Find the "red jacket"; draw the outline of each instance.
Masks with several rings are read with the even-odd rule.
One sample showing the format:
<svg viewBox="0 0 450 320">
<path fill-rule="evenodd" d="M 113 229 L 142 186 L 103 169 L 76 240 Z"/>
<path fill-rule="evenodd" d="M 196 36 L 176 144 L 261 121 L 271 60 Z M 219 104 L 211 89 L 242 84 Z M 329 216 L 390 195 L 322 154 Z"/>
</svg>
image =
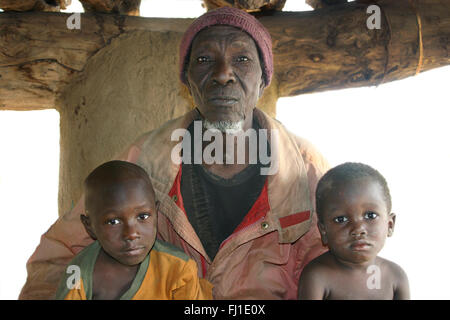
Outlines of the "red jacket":
<svg viewBox="0 0 450 320">
<path fill-rule="evenodd" d="M 326 250 L 321 243 L 313 207 L 314 192 L 318 180 L 329 167 L 325 160 L 310 143 L 289 133 L 280 123 L 256 108 L 254 114 L 262 128 L 277 130 L 278 172 L 269 176 L 261 194 L 236 230 L 223 243 L 212 262 L 207 255 L 199 239 L 185 214 L 180 189 L 181 166 L 171 161 L 172 150 L 179 141 L 171 141 L 171 134 L 175 129 L 187 128 L 194 119 L 195 112 L 191 112 L 180 118 L 169 121 L 161 127 L 142 136 L 119 158 L 139 164 L 149 173 L 158 199 L 161 203 L 158 219 L 158 237 L 181 248 L 198 263 L 199 276 L 207 278 L 214 286 L 213 293 L 214 299 L 296 299 L 299 276 L 305 265 Z M 83 248 L 92 242 L 81 224 L 79 216 L 84 210 L 84 197 L 82 197 L 73 210 L 60 217 L 41 238 L 41 242 L 27 263 L 28 279 L 20 294 L 20 299 L 52 299 L 66 263 Z"/>
</svg>

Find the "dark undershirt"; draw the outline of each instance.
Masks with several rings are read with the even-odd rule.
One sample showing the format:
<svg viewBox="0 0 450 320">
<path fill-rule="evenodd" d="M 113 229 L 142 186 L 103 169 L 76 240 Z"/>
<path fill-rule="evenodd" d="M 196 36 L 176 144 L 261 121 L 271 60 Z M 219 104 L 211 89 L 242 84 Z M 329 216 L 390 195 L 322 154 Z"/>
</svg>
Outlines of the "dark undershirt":
<svg viewBox="0 0 450 320">
<path fill-rule="evenodd" d="M 189 220 L 203 245 L 208 256 L 213 260 L 217 253 L 222 242 L 231 235 L 250 210 L 263 189 L 267 176 L 261 175 L 260 170 L 263 166 L 259 162 L 256 164 L 250 164 L 243 170 L 229 179 L 225 179 L 214 174 L 205 169 L 201 164 L 182 164 L 181 189 L 181 193 L 185 209 Z M 188 129 L 193 140 L 193 122 Z M 253 128 L 259 129 L 259 125 L 254 121 Z"/>
</svg>

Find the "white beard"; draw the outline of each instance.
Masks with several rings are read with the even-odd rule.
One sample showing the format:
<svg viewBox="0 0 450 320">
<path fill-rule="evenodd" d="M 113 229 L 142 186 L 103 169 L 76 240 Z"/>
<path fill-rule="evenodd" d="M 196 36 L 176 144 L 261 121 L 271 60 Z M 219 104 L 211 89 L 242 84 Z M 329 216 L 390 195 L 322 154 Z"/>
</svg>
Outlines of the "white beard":
<svg viewBox="0 0 450 320">
<path fill-rule="evenodd" d="M 232 134 L 236 134 L 242 131 L 243 131 L 244 120 L 242 120 L 235 122 L 229 120 L 221 121 L 211 122 L 205 119 L 203 119 L 203 128 L 207 130 L 216 131 L 214 130 L 219 131 L 222 133 Z"/>
</svg>

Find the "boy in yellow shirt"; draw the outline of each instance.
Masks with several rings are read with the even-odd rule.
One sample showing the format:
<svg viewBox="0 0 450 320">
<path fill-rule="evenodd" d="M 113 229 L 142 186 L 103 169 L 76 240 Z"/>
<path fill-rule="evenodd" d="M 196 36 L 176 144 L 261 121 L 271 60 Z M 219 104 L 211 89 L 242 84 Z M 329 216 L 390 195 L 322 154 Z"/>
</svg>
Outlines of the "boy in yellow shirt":
<svg viewBox="0 0 450 320">
<path fill-rule="evenodd" d="M 156 239 L 157 227 L 157 207 L 154 190 L 147 174 L 140 166 L 124 161 L 110 161 L 96 168 L 85 180 L 85 202 L 86 214 L 81 216 L 81 220 L 88 234 L 96 241 L 84 249 L 69 263 L 66 274 L 62 278 L 56 295 L 57 299 L 73 300 L 154 299 L 212 299 L 212 284 L 198 277 L 196 263 L 182 251 L 171 244 Z"/>
</svg>

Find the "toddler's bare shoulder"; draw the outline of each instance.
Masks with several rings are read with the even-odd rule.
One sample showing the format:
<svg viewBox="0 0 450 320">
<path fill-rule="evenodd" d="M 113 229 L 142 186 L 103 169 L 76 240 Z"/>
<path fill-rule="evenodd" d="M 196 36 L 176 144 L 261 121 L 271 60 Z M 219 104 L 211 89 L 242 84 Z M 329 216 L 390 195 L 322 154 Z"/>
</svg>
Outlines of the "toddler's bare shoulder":
<svg viewBox="0 0 450 320">
<path fill-rule="evenodd" d="M 328 252 L 326 252 L 312 260 L 304 269 L 302 273 L 302 274 L 305 273 L 307 275 L 321 276 L 324 277 L 331 273 L 330 272 L 330 271 L 333 267 L 333 260 L 331 254 Z"/>
<path fill-rule="evenodd" d="M 383 258 L 378 257 L 379 261 L 379 264 L 382 272 L 394 281 L 397 282 L 403 281 L 407 281 L 407 275 L 406 273 L 401 266 L 394 262 Z"/>
</svg>

